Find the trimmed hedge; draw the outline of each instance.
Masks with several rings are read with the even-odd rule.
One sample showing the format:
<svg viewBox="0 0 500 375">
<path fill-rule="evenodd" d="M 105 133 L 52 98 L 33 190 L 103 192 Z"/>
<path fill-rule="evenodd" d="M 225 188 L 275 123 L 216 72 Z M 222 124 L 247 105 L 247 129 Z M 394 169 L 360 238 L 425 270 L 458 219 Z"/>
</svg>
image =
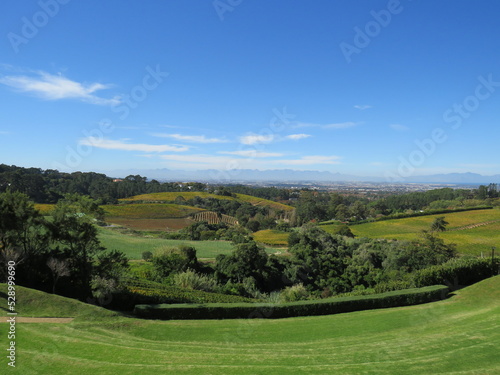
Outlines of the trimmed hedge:
<svg viewBox="0 0 500 375">
<path fill-rule="evenodd" d="M 389 292 L 375 295 L 351 297 L 332 298 L 310 301 L 301 301 L 281 304 L 259 303 L 238 303 L 182 304 L 136 305 L 134 309 L 134 314 L 139 317 L 153 319 L 179 320 L 192 319 L 237 319 L 260 318 L 283 318 L 303 316 L 326 315 L 372 309 L 414 305 L 443 299 L 447 296 L 449 291 L 448 287 L 441 285 L 437 285 L 428 287 Z"/>
<path fill-rule="evenodd" d="M 249 303 L 256 301 L 252 299 L 240 296 L 186 289 L 141 279 L 129 279 L 124 282 L 124 290 L 120 292 L 114 293 L 108 307 L 114 309 L 124 310 L 129 311 L 133 310 L 135 305 L 142 304 L 155 304 L 166 303 L 170 304 L 183 303 Z"/>
</svg>

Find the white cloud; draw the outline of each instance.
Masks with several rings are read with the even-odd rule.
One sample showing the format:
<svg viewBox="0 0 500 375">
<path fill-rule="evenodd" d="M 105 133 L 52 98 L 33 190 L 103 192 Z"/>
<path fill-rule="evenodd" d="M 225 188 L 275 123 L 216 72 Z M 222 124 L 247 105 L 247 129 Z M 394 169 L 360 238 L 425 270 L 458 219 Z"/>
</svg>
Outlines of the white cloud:
<svg viewBox="0 0 500 375">
<path fill-rule="evenodd" d="M 275 138 L 276 137 L 272 134 L 267 135 L 251 134 L 247 134 L 247 135 L 240 137 L 240 142 L 243 144 L 250 145 L 257 144 L 268 143 L 272 142 Z"/>
<path fill-rule="evenodd" d="M 341 123 L 335 123 L 329 124 L 322 126 L 323 128 L 328 129 L 341 129 L 353 127 L 359 125 L 359 123 L 353 122 L 343 122 Z"/>
<path fill-rule="evenodd" d="M 154 133 L 153 136 L 157 137 L 172 138 L 178 140 L 197 143 L 224 143 L 228 142 L 227 140 L 219 138 L 207 138 L 203 135 L 190 135 L 174 134 L 158 133 Z"/>
<path fill-rule="evenodd" d="M 290 134 L 292 135 L 287 135 L 285 138 L 293 140 L 297 140 L 307 138 L 312 136 L 308 134 Z"/>
<path fill-rule="evenodd" d="M 326 164 L 340 164 L 341 157 L 337 156 L 327 156 L 314 155 L 310 156 L 305 156 L 299 159 L 291 160 L 280 160 L 279 162 L 283 164 L 296 165 L 303 165 Z"/>
<path fill-rule="evenodd" d="M 398 131 L 406 131 L 410 130 L 410 128 L 404 125 L 398 124 L 392 124 L 390 125 L 389 125 L 393 130 Z"/>
<path fill-rule="evenodd" d="M 362 124 L 359 122 L 354 122 L 350 121 L 350 122 L 335 123 L 327 124 L 304 123 L 298 123 L 293 126 L 295 128 L 309 127 L 313 127 L 325 129 L 341 129 L 353 127 Z"/>
<path fill-rule="evenodd" d="M 354 108 L 361 110 L 365 110 L 373 107 L 370 105 L 354 105 Z"/>
<path fill-rule="evenodd" d="M 0 135 L 7 135 L 12 134 L 8 131 L 4 131 L 0 130 Z"/>
<path fill-rule="evenodd" d="M 284 155 L 279 153 L 264 152 L 260 152 L 256 150 L 241 150 L 239 151 L 221 151 L 218 153 L 223 154 L 241 156 L 245 157 L 256 158 L 276 157 L 280 157 Z"/>
<path fill-rule="evenodd" d="M 77 99 L 91 104 L 100 105 L 116 105 L 121 102 L 118 97 L 108 98 L 103 98 L 95 95 L 95 92 L 110 88 L 110 85 L 98 83 L 83 84 L 69 79 L 61 75 L 54 75 L 44 72 L 38 72 L 36 77 L 30 77 L 25 75 L 9 76 L 0 77 L 0 83 L 20 91 L 25 92 L 32 93 L 44 99 L 48 100 Z"/>
<path fill-rule="evenodd" d="M 189 147 L 185 146 L 157 145 L 143 144 L 139 144 L 127 143 L 126 140 L 119 140 L 99 139 L 91 137 L 80 139 L 79 144 L 99 148 L 113 150 L 131 151 L 154 152 L 183 152 L 189 150 Z"/>
</svg>

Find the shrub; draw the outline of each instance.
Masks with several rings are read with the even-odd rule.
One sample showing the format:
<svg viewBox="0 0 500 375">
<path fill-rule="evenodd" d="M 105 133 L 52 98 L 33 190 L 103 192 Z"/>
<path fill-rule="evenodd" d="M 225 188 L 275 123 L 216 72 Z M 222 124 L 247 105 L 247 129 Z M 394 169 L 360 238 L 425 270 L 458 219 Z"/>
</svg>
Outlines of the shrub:
<svg viewBox="0 0 500 375">
<path fill-rule="evenodd" d="M 146 261 L 150 261 L 152 259 L 153 255 L 151 251 L 144 251 L 142 254 L 142 259 Z"/>
<path fill-rule="evenodd" d="M 204 291 L 209 292 L 216 290 L 217 286 L 217 282 L 213 277 L 206 275 L 199 274 L 189 268 L 187 271 L 173 275 L 173 281 L 174 285 L 178 287 L 187 289 L 200 290 Z"/>
<path fill-rule="evenodd" d="M 283 302 L 294 302 L 296 301 L 305 300 L 309 297 L 309 293 L 302 283 L 298 284 L 297 284 L 290 287 L 286 287 L 285 289 L 281 291 L 281 296 L 280 301 Z"/>
</svg>

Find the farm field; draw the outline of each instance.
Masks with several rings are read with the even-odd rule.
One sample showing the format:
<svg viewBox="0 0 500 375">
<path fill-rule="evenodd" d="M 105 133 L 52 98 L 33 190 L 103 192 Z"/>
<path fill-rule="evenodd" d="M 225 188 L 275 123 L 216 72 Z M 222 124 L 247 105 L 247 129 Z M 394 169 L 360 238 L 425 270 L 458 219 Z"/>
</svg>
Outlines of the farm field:
<svg viewBox="0 0 500 375">
<path fill-rule="evenodd" d="M 186 200 L 194 199 L 197 196 L 201 198 L 213 198 L 223 200 L 237 200 L 247 202 L 254 205 L 263 205 L 279 210 L 292 211 L 293 207 L 269 200 L 243 194 L 236 194 L 236 197 L 224 196 L 203 192 L 163 192 L 161 193 L 156 193 L 144 194 L 122 199 L 119 201 L 133 201 L 170 202 L 175 201 L 176 198 L 181 197 Z"/>
<path fill-rule="evenodd" d="M 105 210 L 106 216 L 106 221 L 115 224 L 128 227 L 137 230 L 154 230 L 173 231 L 181 229 L 188 226 L 195 221 L 188 216 L 205 210 L 195 207 L 172 204 L 157 203 L 159 204 L 134 204 L 108 205 L 100 206 Z"/>
<path fill-rule="evenodd" d="M 268 229 L 259 231 L 253 233 L 254 241 L 262 243 L 268 245 L 274 246 L 287 247 L 288 245 L 288 239 L 289 233 L 271 229 Z"/>
<path fill-rule="evenodd" d="M 197 255 L 198 259 L 213 259 L 220 254 L 230 254 L 234 247 L 230 241 L 201 241 L 175 240 L 156 238 L 149 238 L 124 234 L 112 229 L 106 228 L 99 228 L 99 233 L 98 237 L 104 247 L 110 250 L 119 250 L 125 253 L 129 260 L 133 260 L 142 259 L 142 252 L 147 251 L 154 252 L 157 248 L 167 246 L 173 246 L 186 245 L 194 247 L 197 251 Z M 270 254 L 276 253 L 279 249 L 269 247 L 265 250 Z"/>
<path fill-rule="evenodd" d="M 481 210 L 451 213 L 390 220 L 354 225 L 350 226 L 351 231 L 358 237 L 379 238 L 406 240 L 410 240 L 415 239 L 422 230 L 428 230 L 435 218 L 444 216 L 446 221 L 448 221 L 447 231 L 439 233 L 440 237 L 447 242 L 451 242 L 457 244 L 458 253 L 474 255 L 489 254 L 492 246 L 498 246 L 500 243 L 500 209 L 490 209 L 488 210 Z M 333 232 L 337 226 L 335 225 L 324 225 L 320 227 L 329 232 Z"/>
<path fill-rule="evenodd" d="M 70 323 L 18 323 L 17 328 L 18 372 L 25 374 L 84 374 L 90 371 L 100 374 L 147 374 L 170 373 L 195 374 L 416 374 L 500 374 L 500 275 L 461 290 L 447 300 L 416 306 L 355 312 L 337 315 L 270 320 L 151 321 L 122 317 L 103 309 L 91 307 L 76 301 L 64 303 L 52 295 L 18 287 L 20 316 L 47 316 L 46 306 L 59 306 L 62 310 L 52 307 L 49 315 L 77 317 Z M 33 301 L 45 300 L 45 306 L 34 306 Z M 0 327 L 4 332 L 8 325 L 3 323 Z"/>
<path fill-rule="evenodd" d="M 151 219 L 178 218 L 182 218 L 198 212 L 205 211 L 202 209 L 195 207 L 173 204 L 124 204 L 120 205 L 104 205 L 100 207 L 104 209 L 107 217 L 111 218 L 115 217 L 126 218 L 142 219 L 146 218 Z"/>
</svg>

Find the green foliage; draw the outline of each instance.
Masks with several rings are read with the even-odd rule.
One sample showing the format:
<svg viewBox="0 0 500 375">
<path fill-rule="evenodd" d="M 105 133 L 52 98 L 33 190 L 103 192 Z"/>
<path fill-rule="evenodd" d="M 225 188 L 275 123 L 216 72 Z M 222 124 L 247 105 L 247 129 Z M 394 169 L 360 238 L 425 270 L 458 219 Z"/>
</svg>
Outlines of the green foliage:
<svg viewBox="0 0 500 375">
<path fill-rule="evenodd" d="M 156 277 L 159 281 L 175 273 L 180 273 L 185 271 L 190 268 L 196 269 L 198 265 L 196 254 L 196 250 L 192 247 L 188 246 L 182 246 L 178 247 L 164 247 L 157 249 L 153 256 L 152 261 L 156 273 Z"/>
<path fill-rule="evenodd" d="M 442 232 L 446 230 L 446 226 L 450 223 L 446 221 L 444 216 L 442 217 L 436 217 L 434 221 L 432 222 L 431 227 L 430 226 L 431 231 L 440 232 Z"/>
<path fill-rule="evenodd" d="M 438 283 L 444 284 L 456 289 L 460 285 L 470 285 L 499 273 L 500 258 L 493 259 L 489 258 L 461 257 L 463 258 L 452 259 L 443 264 L 426 268 L 418 271 L 408 277 L 414 286 L 418 287 Z"/>
<path fill-rule="evenodd" d="M 124 281 L 126 291 L 113 295 L 112 307 L 127 310 L 132 310 L 136 304 L 146 304 L 169 303 L 173 304 L 182 303 L 217 303 L 222 302 L 226 303 L 247 302 L 254 302 L 251 299 L 235 295 L 207 292 L 200 290 L 186 289 L 142 279 L 130 278 Z"/>
<path fill-rule="evenodd" d="M 321 300 L 292 302 L 274 305 L 262 303 L 246 304 L 241 303 L 227 304 L 220 303 L 216 304 L 194 305 L 179 304 L 171 305 L 164 304 L 156 305 L 135 305 L 134 314 L 142 318 L 155 319 L 234 319 L 257 318 L 286 318 L 300 316 L 325 315 L 371 309 L 413 305 L 444 299 L 448 293 L 448 287 L 438 285 L 424 288 L 395 291 L 377 295 L 335 298 Z"/>
<path fill-rule="evenodd" d="M 352 232 L 348 225 L 347 225 L 343 224 L 345 225 L 340 225 L 334 232 L 334 234 L 347 237 L 354 238 L 355 236 Z"/>
<path fill-rule="evenodd" d="M 151 261 L 153 257 L 153 253 L 150 251 L 146 251 L 142 252 L 142 259 L 146 261 Z"/>
<path fill-rule="evenodd" d="M 217 290 L 218 286 L 216 280 L 211 276 L 207 275 L 199 274 L 189 268 L 187 271 L 173 275 L 173 284 L 178 287 L 187 289 L 200 290 L 208 292 L 212 292 Z"/>
<path fill-rule="evenodd" d="M 305 300 L 309 298 L 310 294 L 303 284 L 300 284 L 302 283 L 291 286 L 292 287 L 287 287 L 281 291 L 280 296 L 280 302 L 293 302 L 303 300 Z"/>
<path fill-rule="evenodd" d="M 264 249 L 256 244 L 255 242 L 249 242 L 236 245 L 236 248 L 231 255 L 219 255 L 216 259 L 216 275 L 217 279 L 224 282 L 229 281 L 240 283 L 246 278 L 253 277 L 257 284 L 258 288 L 263 288 L 264 284 L 267 260 L 267 255 Z"/>
</svg>

